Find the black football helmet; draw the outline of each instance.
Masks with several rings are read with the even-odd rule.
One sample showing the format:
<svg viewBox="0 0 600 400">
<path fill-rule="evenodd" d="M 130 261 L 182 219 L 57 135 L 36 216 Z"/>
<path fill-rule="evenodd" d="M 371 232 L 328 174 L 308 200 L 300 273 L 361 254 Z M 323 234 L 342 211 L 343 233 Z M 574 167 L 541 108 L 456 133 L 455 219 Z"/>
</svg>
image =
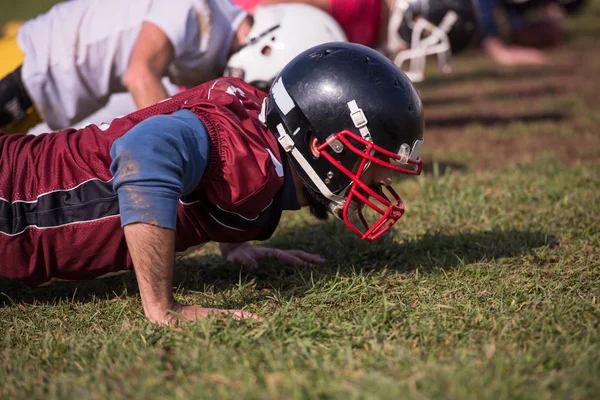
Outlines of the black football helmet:
<svg viewBox="0 0 600 400">
<path fill-rule="evenodd" d="M 351 43 L 333 42 L 314 47 L 300 54 L 287 64 L 276 78 L 264 103 L 261 118 L 277 137 L 280 144 L 290 157 L 292 166 L 309 190 L 320 197 L 332 214 L 345 221 L 351 230 L 365 240 L 374 240 L 388 230 L 403 214 L 404 206 L 398 194 L 389 186 L 385 186 L 389 195 L 384 194 L 383 187 L 369 187 L 359 179 L 373 162 L 398 172 L 413 175 L 420 175 L 422 162 L 418 155 L 423 139 L 423 108 L 419 97 L 410 80 L 394 63 L 378 52 L 368 47 Z M 363 214 L 364 205 L 378 213 L 376 222 L 369 223 Z M 309 143 L 311 137 L 319 140 L 318 156 L 313 155 Z M 349 219 L 355 215 L 361 220 L 355 224 Z"/>
<path fill-rule="evenodd" d="M 404 62 L 409 61 L 409 68 L 406 74 L 414 81 L 421 81 L 424 77 L 425 60 L 428 55 L 437 55 L 438 61 L 438 66 L 442 72 L 450 72 L 449 60 L 451 55 L 461 52 L 475 41 L 478 35 L 479 25 L 479 10 L 477 0 L 396 0 L 390 12 L 388 27 L 387 54 L 395 54 L 394 62 L 401 68 Z M 398 49 L 406 49 L 398 53 Z"/>
</svg>

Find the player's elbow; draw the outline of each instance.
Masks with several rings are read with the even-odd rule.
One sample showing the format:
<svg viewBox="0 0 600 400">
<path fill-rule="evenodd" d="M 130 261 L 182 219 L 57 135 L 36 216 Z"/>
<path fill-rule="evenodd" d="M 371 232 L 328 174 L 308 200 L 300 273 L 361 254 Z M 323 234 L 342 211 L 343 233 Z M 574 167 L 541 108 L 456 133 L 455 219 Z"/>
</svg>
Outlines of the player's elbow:
<svg viewBox="0 0 600 400">
<path fill-rule="evenodd" d="M 150 84 L 160 82 L 161 77 L 157 74 L 153 72 L 149 65 L 141 62 L 131 62 L 126 71 L 123 78 L 123 83 L 129 92 L 134 92 L 141 88 L 147 87 Z"/>
</svg>

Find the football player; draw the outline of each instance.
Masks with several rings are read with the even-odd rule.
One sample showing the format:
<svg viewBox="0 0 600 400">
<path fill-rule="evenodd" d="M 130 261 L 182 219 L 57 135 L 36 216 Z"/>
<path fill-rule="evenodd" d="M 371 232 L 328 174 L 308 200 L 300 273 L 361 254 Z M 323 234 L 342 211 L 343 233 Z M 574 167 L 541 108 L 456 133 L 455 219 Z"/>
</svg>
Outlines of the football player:
<svg viewBox="0 0 600 400">
<path fill-rule="evenodd" d="M 351 42 L 368 45 L 381 51 L 402 67 L 404 63 L 408 62 L 407 73 L 413 82 L 424 79 L 425 60 L 428 55 L 437 55 L 439 68 L 444 72 L 450 72 L 449 57 L 453 54 L 457 54 L 475 42 L 478 36 L 479 16 L 477 0 L 301 0 L 301 2 L 318 7 L 328 12 L 337 20 Z M 251 11 L 259 4 L 285 3 L 299 0 L 232 0 L 239 6 Z"/>
<path fill-rule="evenodd" d="M 54 279 L 78 280 L 95 278 L 122 270 L 135 269 L 145 315 L 155 324 L 169 324 L 177 316 L 191 320 L 213 313 L 231 314 L 236 318 L 255 317 L 241 310 L 218 310 L 176 303 L 172 288 L 175 254 L 210 241 L 221 242 L 221 253 L 228 259 L 252 266 L 262 257 L 273 256 L 294 263 L 323 263 L 323 257 L 295 250 L 286 251 L 250 246 L 247 241 L 268 239 L 277 227 L 282 210 L 295 210 L 308 205 L 316 217 L 326 218 L 329 212 L 339 218 L 360 238 L 371 242 L 383 234 L 404 214 L 404 204 L 391 185 L 393 172 L 415 175 L 420 174 L 422 162 L 418 155 L 423 139 L 423 109 L 418 95 L 408 77 L 383 55 L 361 44 L 329 43 L 309 49 L 292 60 L 282 71 L 267 95 L 237 78 L 219 78 L 101 126 L 92 125 L 80 130 L 70 129 L 43 135 L 1 135 L 0 175 L 0 275 L 38 286 Z"/>
<path fill-rule="evenodd" d="M 0 53 L 3 60 L 9 56 L 8 50 L 18 55 L 9 57 L 17 61 L 0 82 L 0 126 L 6 131 L 26 131 L 36 122 L 44 120 L 51 130 L 83 125 L 82 121 L 106 105 L 112 94 L 129 91 L 134 101 L 119 101 L 110 119 L 131 111 L 133 107 L 143 108 L 166 98 L 168 94 L 163 77 L 178 86 L 191 87 L 222 75 L 230 56 L 240 50 L 247 51 L 255 46 L 258 39 L 270 32 L 257 31 L 253 26 L 253 20 L 259 26 L 275 29 L 279 23 L 273 20 L 281 11 L 264 13 L 253 18 L 227 0 L 131 0 L 124 2 L 117 0 L 87 0 L 61 3 L 55 6 L 47 13 L 25 23 L 16 37 L 8 39 L 7 52 Z M 322 35 L 298 35 L 293 42 L 285 43 L 288 53 L 295 55 L 314 45 L 330 41 L 344 41 L 345 37 L 335 22 L 330 18 L 327 30 L 321 29 Z M 285 60 L 275 57 L 269 63 L 274 77 L 291 57 Z M 321 10 L 305 6 L 304 16 L 323 22 Z M 300 24 L 292 18 L 287 18 L 286 23 L 293 25 L 291 29 L 299 30 Z M 303 18 L 302 29 L 307 24 Z"/>
</svg>

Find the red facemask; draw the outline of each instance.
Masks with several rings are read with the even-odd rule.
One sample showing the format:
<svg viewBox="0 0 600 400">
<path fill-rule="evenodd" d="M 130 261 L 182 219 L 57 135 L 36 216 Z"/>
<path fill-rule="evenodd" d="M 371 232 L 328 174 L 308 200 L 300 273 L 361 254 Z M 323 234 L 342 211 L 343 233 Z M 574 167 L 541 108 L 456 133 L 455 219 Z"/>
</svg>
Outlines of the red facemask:
<svg viewBox="0 0 600 400">
<path fill-rule="evenodd" d="M 372 241 L 378 238 L 390 229 L 404 213 L 404 205 L 400 197 L 391 186 L 384 186 L 392 200 L 383 191 L 379 194 L 359 179 L 369 162 L 376 163 L 394 171 L 410 175 L 420 175 L 422 168 L 422 161 L 420 157 L 413 159 L 391 152 L 366 140 L 360 136 L 348 130 L 344 130 L 332 136 L 317 148 L 320 154 L 351 179 L 352 183 L 347 191 L 346 200 L 343 211 L 343 219 L 347 226 L 363 240 Z M 356 174 L 346 168 L 330 154 L 326 150 L 336 139 L 348 149 L 362 158 Z M 358 207 L 358 216 L 363 226 L 362 230 L 358 228 L 350 220 L 349 208 L 353 200 L 367 206 L 381 216 L 376 222 L 369 224 L 363 213 L 363 207 Z M 413 165 L 414 169 L 405 168 L 380 159 L 381 156 L 400 162 L 405 165 Z M 364 150 L 359 149 L 350 142 L 349 137 L 365 146 Z M 375 200 L 381 205 L 375 204 L 370 198 Z"/>
</svg>

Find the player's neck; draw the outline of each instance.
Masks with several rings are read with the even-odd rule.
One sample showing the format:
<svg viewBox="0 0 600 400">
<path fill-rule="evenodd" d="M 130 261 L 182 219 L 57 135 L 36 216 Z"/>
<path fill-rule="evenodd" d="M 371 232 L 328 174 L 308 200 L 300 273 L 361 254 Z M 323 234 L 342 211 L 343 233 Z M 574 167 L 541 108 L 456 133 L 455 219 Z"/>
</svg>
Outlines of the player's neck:
<svg viewBox="0 0 600 400">
<path fill-rule="evenodd" d="M 240 24 L 236 32 L 233 40 L 231 46 L 230 52 L 230 56 L 237 52 L 243 47 L 246 42 L 247 37 L 252 28 L 252 24 L 253 18 L 249 15 L 244 18 L 244 19 Z"/>
</svg>

